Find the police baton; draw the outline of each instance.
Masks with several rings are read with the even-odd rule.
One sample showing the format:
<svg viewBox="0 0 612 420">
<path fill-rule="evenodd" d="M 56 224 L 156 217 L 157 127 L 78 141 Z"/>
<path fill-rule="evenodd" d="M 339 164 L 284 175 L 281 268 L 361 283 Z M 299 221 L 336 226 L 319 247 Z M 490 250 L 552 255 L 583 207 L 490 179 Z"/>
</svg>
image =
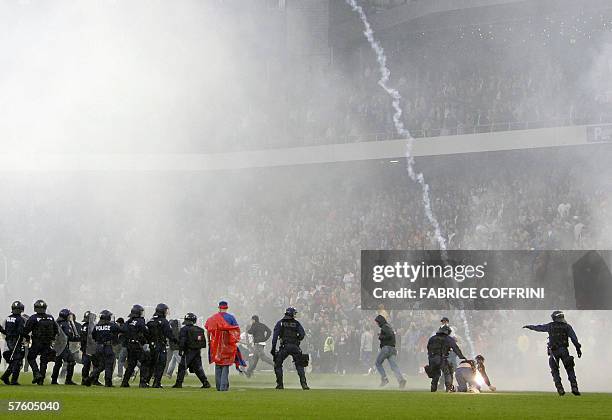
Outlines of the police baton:
<svg viewBox="0 0 612 420">
<path fill-rule="evenodd" d="M 22 337 L 20 336 L 17 341 L 13 349 L 9 358 L 9 363 L 13 361 L 13 359 L 15 352 L 17 348 L 20 344 L 22 340 Z"/>
</svg>

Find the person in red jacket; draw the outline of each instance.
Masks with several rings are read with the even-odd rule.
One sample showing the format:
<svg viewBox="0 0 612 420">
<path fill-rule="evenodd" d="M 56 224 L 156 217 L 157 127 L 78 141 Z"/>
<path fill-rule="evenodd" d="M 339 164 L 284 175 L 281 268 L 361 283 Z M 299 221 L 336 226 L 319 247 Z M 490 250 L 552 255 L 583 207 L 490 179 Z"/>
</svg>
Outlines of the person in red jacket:
<svg viewBox="0 0 612 420">
<path fill-rule="evenodd" d="M 243 361 L 238 348 L 238 343 L 240 340 L 240 329 L 234 316 L 227 312 L 228 304 L 226 301 L 220 301 L 218 307 L 218 312 L 206 320 L 205 327 L 207 333 L 209 345 L 209 363 L 215 363 L 215 378 L 217 391 L 227 391 L 229 388 L 229 368 L 233 363 L 238 368 L 247 364 Z"/>
</svg>

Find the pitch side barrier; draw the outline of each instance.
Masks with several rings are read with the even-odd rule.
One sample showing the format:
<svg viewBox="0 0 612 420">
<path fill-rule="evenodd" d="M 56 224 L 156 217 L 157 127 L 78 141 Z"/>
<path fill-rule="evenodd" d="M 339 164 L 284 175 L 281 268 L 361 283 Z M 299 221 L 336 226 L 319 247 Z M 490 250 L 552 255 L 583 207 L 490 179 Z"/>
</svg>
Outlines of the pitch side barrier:
<svg viewBox="0 0 612 420">
<path fill-rule="evenodd" d="M 211 154 L 0 154 L 0 171 L 207 171 L 286 166 L 354 161 L 404 158 L 406 149 L 406 140 L 389 140 L 383 141 L 364 142 L 303 147 Z M 553 147 L 588 145 L 612 141 L 612 125 L 597 125 L 595 126 L 575 126 L 476 134 L 458 135 L 415 139 L 412 153 L 414 157 Z"/>
</svg>

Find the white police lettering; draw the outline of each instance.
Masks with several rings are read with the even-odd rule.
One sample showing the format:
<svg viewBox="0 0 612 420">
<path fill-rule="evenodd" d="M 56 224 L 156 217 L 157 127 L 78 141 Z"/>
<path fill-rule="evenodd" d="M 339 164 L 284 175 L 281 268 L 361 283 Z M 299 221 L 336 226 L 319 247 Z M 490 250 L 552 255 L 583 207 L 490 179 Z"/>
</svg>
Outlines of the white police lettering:
<svg viewBox="0 0 612 420">
<path fill-rule="evenodd" d="M 110 331 L 111 327 L 110 325 L 98 325 L 95 327 L 96 331 Z"/>
</svg>

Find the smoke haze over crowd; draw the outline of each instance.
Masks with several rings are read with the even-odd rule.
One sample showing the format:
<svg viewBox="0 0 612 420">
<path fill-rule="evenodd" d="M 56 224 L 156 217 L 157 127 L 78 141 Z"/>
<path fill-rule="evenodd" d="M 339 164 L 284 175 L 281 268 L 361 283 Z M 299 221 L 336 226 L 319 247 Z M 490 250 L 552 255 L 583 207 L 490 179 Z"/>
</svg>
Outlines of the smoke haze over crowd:
<svg viewBox="0 0 612 420">
<path fill-rule="evenodd" d="M 368 370 L 358 363 L 361 334 L 373 325 L 376 312 L 359 309 L 359 250 L 440 248 L 421 203 L 422 191 L 409 179 L 401 155 L 397 164 L 378 159 L 324 164 L 208 171 L 154 170 L 91 171 L 85 162 L 79 171 L 0 170 L 0 306 L 7 310 L 14 299 L 23 300 L 28 314 L 35 299 L 45 298 L 53 315 L 66 306 L 80 316 L 86 310 L 108 309 L 124 317 L 135 302 L 149 308 L 162 301 L 170 306 L 172 319 L 190 311 L 203 318 L 224 297 L 242 325 L 255 313 L 271 325 L 288 305 L 296 306 L 308 334 L 305 347 L 313 356 L 313 369 L 331 373 L 363 373 Z M 329 2 L 259 1 L 60 1 L 50 2 L 20 1 L 0 3 L 0 154 L 20 158 L 29 169 L 49 155 L 128 156 L 137 163 L 140 154 L 221 153 L 394 139 L 391 103 L 377 84 L 376 61 L 350 8 Z M 500 132 L 612 122 L 612 9 L 576 3 L 575 9 L 523 9 L 511 19 L 499 19 L 480 9 L 467 21 L 462 14 L 418 26 L 380 29 L 380 42 L 389 56 L 390 82 L 405 98 L 403 121 L 415 137 L 485 136 Z M 419 157 L 415 163 L 430 185 L 431 204 L 449 249 L 611 249 L 612 200 L 609 144 Z M 549 311 L 468 312 L 476 352 L 484 354 L 491 377 L 500 389 L 550 389 L 543 335 L 522 332 L 523 324 L 549 322 Z M 597 363 L 612 357 L 609 311 L 576 311 L 565 314 L 583 343 L 584 356 L 576 365 L 585 390 L 612 391 Z M 400 338 L 399 361 L 406 374 L 427 378 L 419 370 L 426 361 L 423 340 L 436 330 L 441 314 L 430 311 L 391 311 L 389 317 Z M 417 2 L 362 2 L 376 32 L 387 7 L 418 7 Z M 334 44 L 334 28 L 353 23 L 358 36 Z M 458 313 L 449 314 L 463 347 L 467 347 Z M 337 343 L 335 355 L 324 354 L 324 343 L 329 336 Z"/>
</svg>

